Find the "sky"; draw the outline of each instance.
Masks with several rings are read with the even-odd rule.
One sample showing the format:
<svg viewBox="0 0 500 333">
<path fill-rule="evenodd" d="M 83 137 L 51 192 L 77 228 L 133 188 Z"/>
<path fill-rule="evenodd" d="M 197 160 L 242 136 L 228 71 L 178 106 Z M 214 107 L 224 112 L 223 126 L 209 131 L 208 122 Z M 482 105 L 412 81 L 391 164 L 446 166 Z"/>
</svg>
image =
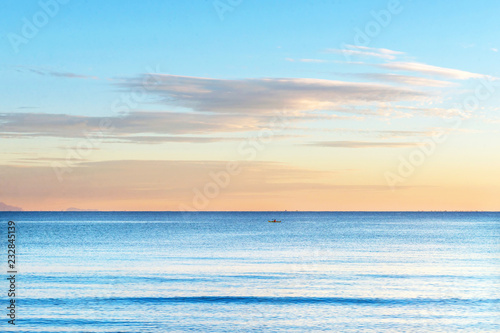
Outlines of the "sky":
<svg viewBox="0 0 500 333">
<path fill-rule="evenodd" d="M 385 1 L 309 0 L 107 1 L 42 0 L 21 2 L 9 0 L 2 2 L 4 16 L 0 23 L 0 210 L 60 210 L 229 211 L 290 210 L 333 211 L 500 210 L 500 67 L 500 22 L 497 16 L 500 6 L 498 1 Z"/>
</svg>

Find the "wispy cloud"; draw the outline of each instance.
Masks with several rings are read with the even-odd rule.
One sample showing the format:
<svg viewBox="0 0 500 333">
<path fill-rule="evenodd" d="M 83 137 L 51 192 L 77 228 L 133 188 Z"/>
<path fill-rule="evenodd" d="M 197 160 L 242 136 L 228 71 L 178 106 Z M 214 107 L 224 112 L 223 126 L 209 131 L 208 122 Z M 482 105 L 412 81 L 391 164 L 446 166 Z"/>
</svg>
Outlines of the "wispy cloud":
<svg viewBox="0 0 500 333">
<path fill-rule="evenodd" d="M 50 76 L 63 78 L 90 79 L 100 79 L 96 76 L 86 75 L 69 72 L 56 71 L 52 70 L 39 69 L 27 67 L 19 66 L 18 69 L 26 71 L 37 74 L 43 76 Z"/>
<path fill-rule="evenodd" d="M 347 62 L 349 64 L 368 65 L 380 68 L 401 71 L 405 71 L 457 80 L 465 80 L 473 78 L 487 78 L 492 76 L 475 73 L 457 69 L 429 65 L 424 63 L 416 62 L 393 61 L 402 57 L 405 53 L 388 49 L 380 48 L 374 48 L 363 46 L 348 45 L 342 49 L 328 49 L 327 52 L 348 55 L 377 58 L 385 60 L 385 63 Z M 398 80 L 399 82 L 417 85 L 426 85 L 439 87 L 444 86 L 448 86 L 446 82 L 440 81 L 426 81 L 422 79 L 405 76 L 395 76 L 391 78 L 390 76 L 395 74 L 382 73 L 386 76 L 385 80 Z M 493 52 L 497 49 L 492 48 Z"/>
<path fill-rule="evenodd" d="M 254 130 L 259 129 L 265 118 L 260 120 L 250 116 L 202 114 L 198 113 L 166 112 L 132 112 L 123 116 L 108 117 L 90 116 L 80 116 L 61 114 L 24 113 L 14 113 L 0 114 L 0 131 L 3 135 L 24 134 L 22 135 L 44 136 L 65 137 L 69 138 L 82 137 L 87 133 L 100 131 L 102 122 L 111 122 L 113 129 L 111 138 L 117 138 L 116 135 L 120 135 L 120 139 L 126 139 L 125 135 L 150 134 L 182 134 L 193 133 L 200 134 L 216 132 L 234 132 Z M 148 139 L 137 137 L 128 140 L 143 141 Z"/>
<path fill-rule="evenodd" d="M 382 48 L 375 48 L 363 46 L 350 45 L 346 45 L 346 47 L 342 49 L 327 49 L 326 52 L 340 54 L 357 56 L 366 57 L 373 57 L 388 60 L 392 60 L 396 59 L 396 57 L 405 54 L 401 52 L 388 49 Z"/>
<path fill-rule="evenodd" d="M 354 73 L 350 75 L 371 79 L 402 84 L 410 86 L 415 86 L 438 87 L 448 87 L 455 86 L 458 84 L 451 82 L 445 81 L 432 79 L 421 77 L 388 73 Z"/>
<path fill-rule="evenodd" d="M 393 63 L 378 64 L 374 66 L 382 68 L 400 71 L 407 71 L 419 73 L 421 74 L 432 75 L 451 79 L 464 80 L 475 78 L 481 78 L 488 77 L 487 75 L 474 73 L 456 69 L 435 66 L 422 63 L 414 62 L 391 62 Z"/>
<path fill-rule="evenodd" d="M 335 134 L 336 136 L 353 135 L 358 138 L 366 138 L 387 140 L 392 139 L 400 139 L 411 140 L 427 138 L 444 133 L 456 132 L 467 133 L 479 133 L 482 131 L 468 129 L 450 128 L 442 127 L 422 129 L 423 130 L 386 130 L 364 129 L 340 128 L 318 128 L 298 127 L 294 127 L 295 130 L 306 132 L 313 132 L 315 133 L 320 132 L 325 133 L 322 135 L 328 135 Z M 411 144 L 419 145 L 419 142 L 409 142 Z M 380 141 L 373 141 L 377 143 L 385 143 Z M 368 142 L 366 141 L 357 141 L 362 143 Z M 401 142 L 404 144 L 409 144 L 406 142 Z M 325 143 L 330 141 L 321 141 Z M 316 143 L 311 143 L 315 145 Z"/>
<path fill-rule="evenodd" d="M 235 141 L 244 140 L 247 136 L 233 136 L 221 135 L 228 133 L 243 133 L 261 130 L 272 126 L 282 126 L 281 122 L 299 123 L 309 119 L 338 119 L 335 115 L 318 116 L 314 115 L 302 116 L 286 115 L 286 120 L 282 119 L 278 121 L 276 115 L 257 115 L 215 114 L 184 112 L 132 112 L 123 116 L 106 117 L 92 116 L 79 116 L 63 114 L 17 113 L 0 114 L 0 138 L 26 138 L 49 137 L 74 138 L 98 137 L 109 143 L 128 143 L 155 144 L 171 142 L 184 143 L 208 143 L 224 141 Z M 296 135 L 277 134 L 272 137 L 278 139 L 284 139 L 290 137 L 296 137 Z M 99 126 L 104 123 L 111 124 L 109 129 Z"/>
<path fill-rule="evenodd" d="M 391 106 L 394 110 L 403 112 L 412 116 L 417 116 L 436 117 L 447 118 L 459 116 L 466 117 L 460 109 L 452 107 L 445 108 L 443 107 L 435 107 L 413 106 L 406 106 L 398 105 L 396 106 Z"/>
<path fill-rule="evenodd" d="M 340 116 L 318 112 L 339 110 L 353 114 L 360 114 L 359 110 L 378 103 L 421 100 L 428 94 L 415 90 L 374 83 L 363 83 L 301 78 L 271 78 L 228 80 L 156 74 L 148 75 L 121 81 L 121 86 L 129 89 L 140 88 L 160 98 L 160 103 L 170 106 L 180 106 L 189 108 L 193 111 L 176 112 L 170 111 L 140 112 L 136 111 L 120 116 L 107 117 L 41 113 L 0 113 L 0 131 L 3 136 L 48 136 L 74 138 L 83 136 L 87 133 L 99 131 L 101 121 L 111 121 L 114 135 L 108 138 L 138 142 L 212 142 L 219 138 L 180 138 L 164 137 L 170 135 L 209 134 L 225 132 L 247 132 L 257 130 L 268 124 L 277 113 L 286 110 L 287 121 L 296 122 L 323 119 L 334 119 Z M 365 115 L 373 114 L 372 110 Z"/>
<path fill-rule="evenodd" d="M 143 136 L 131 135 L 129 136 L 116 136 L 108 138 L 108 142 L 127 143 L 150 144 L 157 144 L 170 142 L 179 143 L 211 143 L 215 142 L 228 141 L 243 140 L 242 138 L 230 137 L 204 136 L 203 137 L 197 136 Z"/>
<path fill-rule="evenodd" d="M 437 133 L 439 131 L 437 130 L 418 131 L 404 130 L 383 130 L 379 131 L 371 131 L 379 137 L 383 139 L 397 139 L 413 137 L 429 137 Z"/>
<path fill-rule="evenodd" d="M 120 84 L 127 89 L 143 87 L 150 93 L 161 97 L 165 104 L 174 104 L 198 111 L 220 113 L 256 113 L 265 114 L 284 109 L 293 110 L 328 110 L 334 107 L 347 104 L 354 105 L 359 105 L 377 102 L 388 102 L 411 101 L 420 99 L 428 94 L 414 89 L 397 87 L 382 84 L 349 82 L 319 79 L 299 78 L 279 78 L 239 79 L 231 80 L 194 77 L 160 74 L 149 74 L 151 78 L 141 77 L 126 80 Z M 144 82 L 152 83 L 144 86 Z"/>
<path fill-rule="evenodd" d="M 411 142 L 383 142 L 361 141 L 323 141 L 319 142 L 311 143 L 309 145 L 317 146 L 321 147 L 342 148 L 402 148 L 418 146 L 421 143 Z"/>
</svg>

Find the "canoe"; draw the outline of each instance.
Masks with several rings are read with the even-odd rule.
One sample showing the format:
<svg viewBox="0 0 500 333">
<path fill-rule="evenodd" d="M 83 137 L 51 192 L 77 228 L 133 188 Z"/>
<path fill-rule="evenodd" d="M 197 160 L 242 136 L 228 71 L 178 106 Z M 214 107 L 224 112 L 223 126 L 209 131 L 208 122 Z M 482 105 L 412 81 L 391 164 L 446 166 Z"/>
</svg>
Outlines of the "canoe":
<svg viewBox="0 0 500 333">
<path fill-rule="evenodd" d="M 281 223 L 281 221 L 269 221 L 267 222 L 274 223 Z"/>
</svg>

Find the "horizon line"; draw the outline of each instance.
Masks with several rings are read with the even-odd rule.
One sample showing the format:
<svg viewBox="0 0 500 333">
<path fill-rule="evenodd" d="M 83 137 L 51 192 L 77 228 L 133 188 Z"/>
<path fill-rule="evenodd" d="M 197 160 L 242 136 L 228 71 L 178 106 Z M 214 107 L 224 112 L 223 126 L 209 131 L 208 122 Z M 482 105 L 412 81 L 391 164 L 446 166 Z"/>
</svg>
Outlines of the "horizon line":
<svg viewBox="0 0 500 333">
<path fill-rule="evenodd" d="M 152 211 L 144 210 L 94 210 L 88 209 L 90 210 L 24 210 L 0 211 L 0 213 L 16 213 L 47 212 L 56 212 L 77 213 L 81 212 L 90 213 L 115 213 L 119 212 L 142 213 L 150 213 L 155 212 L 160 213 L 164 212 L 165 213 L 231 213 L 246 212 L 251 213 L 278 212 L 282 213 L 295 212 L 315 212 L 338 213 L 353 213 L 357 212 L 376 213 L 405 212 L 409 213 L 414 212 L 443 212 L 441 213 L 450 212 L 479 212 L 500 213 L 500 211 L 490 210 L 330 210 L 332 211 L 326 210 L 216 210 L 212 211 L 208 210 L 201 211 L 184 211 L 162 210 L 150 210 Z"/>
</svg>

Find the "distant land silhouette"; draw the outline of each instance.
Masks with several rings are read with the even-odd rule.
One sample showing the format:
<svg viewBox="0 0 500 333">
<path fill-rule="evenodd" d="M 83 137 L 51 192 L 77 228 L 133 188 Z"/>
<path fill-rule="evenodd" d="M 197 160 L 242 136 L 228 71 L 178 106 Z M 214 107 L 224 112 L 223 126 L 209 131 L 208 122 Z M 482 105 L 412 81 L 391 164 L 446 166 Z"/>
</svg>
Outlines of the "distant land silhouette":
<svg viewBox="0 0 500 333">
<path fill-rule="evenodd" d="M 100 211 L 96 209 L 83 209 L 72 207 L 68 208 L 65 210 L 69 212 L 86 211 Z"/>
<path fill-rule="evenodd" d="M 0 202 L 0 211 L 23 211 L 23 209 L 19 207 L 9 205 L 2 202 Z"/>
</svg>

